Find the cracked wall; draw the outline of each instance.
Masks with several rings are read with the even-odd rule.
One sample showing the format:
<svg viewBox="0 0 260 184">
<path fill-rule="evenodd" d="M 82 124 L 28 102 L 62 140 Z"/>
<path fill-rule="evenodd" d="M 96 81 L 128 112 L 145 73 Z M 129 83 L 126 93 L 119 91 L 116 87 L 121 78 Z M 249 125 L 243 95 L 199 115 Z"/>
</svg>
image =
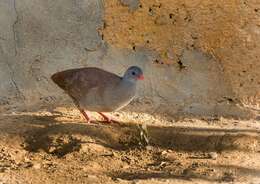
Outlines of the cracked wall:
<svg viewBox="0 0 260 184">
<path fill-rule="evenodd" d="M 128 7 L 122 5 L 116 0 L 106 1 L 105 15 L 106 27 L 103 32 L 105 40 L 117 47 L 131 48 L 144 47 L 156 51 L 160 59 L 156 60 L 157 63 L 172 65 L 177 65 L 180 60 L 180 56 L 185 49 L 197 50 L 210 55 L 216 59 L 220 64 L 226 79 L 231 86 L 236 97 L 245 104 L 254 106 L 259 108 L 259 100 L 260 78 L 259 74 L 260 66 L 259 57 L 260 49 L 259 45 L 260 37 L 260 5 L 259 1 L 241 1 L 237 0 L 225 1 L 212 1 L 206 0 L 198 1 L 184 0 L 186 1 L 170 0 L 143 0 L 139 2 L 139 8 L 134 12 L 128 11 Z M 137 2 L 136 0 L 131 0 L 133 4 Z"/>
<path fill-rule="evenodd" d="M 150 113 L 168 113 L 172 115 L 210 115 L 250 117 L 259 110 L 259 50 L 260 33 L 259 26 L 259 3 L 255 1 L 219 1 L 215 2 L 207 0 L 198 1 L 156 0 L 112 0 L 108 1 L 96 0 L 52 0 L 26 0 L 22 1 L 10 0 L 1 0 L 0 5 L 0 99 L 1 109 L 23 108 L 27 109 L 44 108 L 56 105 L 66 105 L 72 103 L 50 80 L 50 75 L 55 72 L 70 68 L 86 66 L 98 66 L 121 75 L 129 65 L 138 65 L 143 68 L 146 80 L 139 87 L 138 96 L 127 110 L 133 110 L 137 109 Z"/>
</svg>

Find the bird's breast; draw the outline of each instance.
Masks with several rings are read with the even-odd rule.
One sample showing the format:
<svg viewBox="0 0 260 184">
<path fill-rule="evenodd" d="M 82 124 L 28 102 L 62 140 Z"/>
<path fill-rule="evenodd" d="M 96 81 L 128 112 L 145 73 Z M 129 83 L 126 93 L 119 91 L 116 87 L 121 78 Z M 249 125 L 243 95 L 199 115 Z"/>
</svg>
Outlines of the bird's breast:
<svg viewBox="0 0 260 184">
<path fill-rule="evenodd" d="M 120 85 L 119 85 L 113 89 L 105 91 L 104 96 L 104 101 L 106 105 L 114 110 L 118 110 L 129 104 L 134 97 L 135 95 L 136 89 L 136 85 L 134 84 L 130 84 L 124 83 Z"/>
</svg>

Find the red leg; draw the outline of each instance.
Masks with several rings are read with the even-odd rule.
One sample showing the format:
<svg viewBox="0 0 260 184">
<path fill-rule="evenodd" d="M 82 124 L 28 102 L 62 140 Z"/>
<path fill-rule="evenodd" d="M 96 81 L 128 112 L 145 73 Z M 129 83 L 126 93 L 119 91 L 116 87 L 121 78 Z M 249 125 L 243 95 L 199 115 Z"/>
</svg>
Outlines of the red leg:
<svg viewBox="0 0 260 184">
<path fill-rule="evenodd" d="M 80 106 L 76 99 L 72 96 L 70 97 L 73 99 L 74 103 L 79 110 L 85 118 L 88 124 L 89 122 L 90 124 L 91 118 L 87 111 L 86 111 L 82 108 Z"/>
<path fill-rule="evenodd" d="M 79 109 L 82 114 L 85 118 L 88 124 L 89 122 L 90 124 L 91 119 L 90 116 L 87 111 L 82 110 L 84 109 Z"/>
<path fill-rule="evenodd" d="M 103 114 L 105 113 L 99 112 L 98 112 L 107 122 L 111 123 L 113 121 L 112 118 L 107 115 Z"/>
</svg>

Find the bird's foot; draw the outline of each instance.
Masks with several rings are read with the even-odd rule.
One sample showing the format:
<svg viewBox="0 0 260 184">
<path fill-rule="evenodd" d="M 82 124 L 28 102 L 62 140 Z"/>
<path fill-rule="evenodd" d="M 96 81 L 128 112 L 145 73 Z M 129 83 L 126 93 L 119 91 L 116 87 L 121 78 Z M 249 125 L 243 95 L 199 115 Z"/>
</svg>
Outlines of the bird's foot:
<svg viewBox="0 0 260 184">
<path fill-rule="evenodd" d="M 110 123 L 112 120 L 113 119 L 109 116 L 104 114 L 105 113 L 99 112 L 98 112 L 104 119 L 106 121 Z"/>
<path fill-rule="evenodd" d="M 85 118 L 88 124 L 89 123 L 90 123 L 92 119 L 91 118 L 88 112 L 80 109 L 80 111 Z"/>
<path fill-rule="evenodd" d="M 104 118 L 105 121 L 109 123 L 116 122 L 118 122 L 112 118 L 112 117 L 101 112 L 97 112 Z"/>
<path fill-rule="evenodd" d="M 98 113 L 104 118 L 105 122 L 110 123 L 115 122 L 113 123 L 117 123 L 119 122 L 113 119 L 113 118 L 108 115 L 103 114 L 105 113 L 99 112 Z M 91 123 L 92 119 L 88 111 L 82 110 L 84 109 L 79 109 L 82 114 L 86 120 L 87 123 Z"/>
</svg>

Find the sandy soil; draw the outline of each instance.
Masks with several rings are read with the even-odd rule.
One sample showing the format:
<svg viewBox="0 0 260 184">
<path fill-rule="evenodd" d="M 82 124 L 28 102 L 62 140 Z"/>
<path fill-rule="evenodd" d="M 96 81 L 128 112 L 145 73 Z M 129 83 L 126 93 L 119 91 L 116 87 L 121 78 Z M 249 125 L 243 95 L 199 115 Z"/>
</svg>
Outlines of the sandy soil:
<svg viewBox="0 0 260 184">
<path fill-rule="evenodd" d="M 76 109 L 66 108 L 58 108 L 53 111 L 6 113 L 1 113 L 0 118 L 0 183 L 19 183 L 23 184 L 30 183 L 125 183 L 133 184 L 174 183 L 215 183 L 224 182 L 247 183 L 260 183 L 260 122 L 255 120 L 245 121 L 219 118 L 189 119 L 174 120 L 170 118 L 136 113 L 122 112 L 113 114 L 119 121 L 119 123 L 106 124 L 98 121 L 87 125 Z"/>
</svg>

